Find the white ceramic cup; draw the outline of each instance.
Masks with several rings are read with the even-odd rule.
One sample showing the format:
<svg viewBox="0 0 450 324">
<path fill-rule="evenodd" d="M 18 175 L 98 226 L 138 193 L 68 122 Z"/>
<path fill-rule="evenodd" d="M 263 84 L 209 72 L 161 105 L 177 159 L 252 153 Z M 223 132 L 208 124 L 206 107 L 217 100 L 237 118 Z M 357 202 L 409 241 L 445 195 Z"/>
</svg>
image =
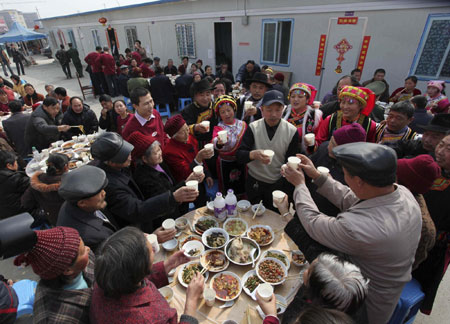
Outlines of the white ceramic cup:
<svg viewBox="0 0 450 324">
<path fill-rule="evenodd" d="M 210 121 L 202 121 L 201 124 L 203 126 L 206 128 L 209 133 L 210 125 Z"/>
<path fill-rule="evenodd" d="M 211 143 L 207 143 L 209 144 L 205 144 L 204 147 L 206 149 L 212 151 L 214 151 L 214 145 Z"/>
<path fill-rule="evenodd" d="M 319 109 L 321 105 L 321 102 L 319 101 L 313 101 L 313 108 L 315 109 Z"/>
<path fill-rule="evenodd" d="M 252 107 L 253 106 L 253 102 L 251 101 L 245 101 L 244 104 L 244 110 L 246 111 Z"/>
<path fill-rule="evenodd" d="M 265 155 L 271 158 L 270 159 L 269 165 L 272 161 L 273 157 L 275 153 L 274 151 L 270 150 L 264 150 L 263 153 Z"/>
<path fill-rule="evenodd" d="M 196 180 L 191 180 L 186 182 L 186 187 L 190 187 L 195 189 L 198 190 L 198 181 Z"/>
<path fill-rule="evenodd" d="M 315 134 L 313 133 L 309 133 L 305 135 L 304 134 L 305 145 L 309 147 L 310 146 L 316 145 L 315 144 Z"/>
<path fill-rule="evenodd" d="M 295 156 L 292 156 L 288 158 L 288 164 L 287 162 L 288 167 L 293 168 L 291 169 L 297 170 L 300 163 L 301 163 L 301 159 Z"/>
<path fill-rule="evenodd" d="M 203 174 L 204 170 L 203 166 L 199 165 L 193 168 L 193 172 L 197 175 L 199 175 Z"/>
<path fill-rule="evenodd" d="M 228 136 L 228 132 L 225 130 L 223 130 L 218 132 L 218 138 L 219 138 L 221 143 L 226 143 L 227 141 Z"/>
<path fill-rule="evenodd" d="M 147 234 L 147 240 L 151 243 L 154 253 L 158 253 L 160 251 L 160 247 L 159 246 L 157 236 L 154 234 Z"/>
<path fill-rule="evenodd" d="M 271 300 L 272 296 L 274 291 L 273 286 L 267 283 L 261 283 L 257 288 L 257 289 L 256 293 L 260 296 L 263 301 L 268 302 Z"/>
<path fill-rule="evenodd" d="M 164 221 L 162 224 L 163 229 L 167 230 L 171 230 L 175 228 L 175 220 L 170 218 L 165 220 Z"/>
<path fill-rule="evenodd" d="M 78 136 L 72 136 L 72 140 L 76 142 L 78 141 Z"/>
<path fill-rule="evenodd" d="M 278 190 L 276 190 L 272 192 L 273 202 L 273 206 L 276 208 L 275 202 L 281 203 L 283 200 L 286 194 L 282 191 Z"/>
<path fill-rule="evenodd" d="M 320 167 L 317 167 L 317 169 L 320 173 L 324 173 L 328 175 L 330 171 L 328 168 L 322 166 L 318 166 Z"/>
<path fill-rule="evenodd" d="M 215 290 L 211 288 L 207 287 L 205 287 L 203 293 L 203 297 L 207 306 L 211 307 L 214 305 L 216 294 Z"/>
</svg>

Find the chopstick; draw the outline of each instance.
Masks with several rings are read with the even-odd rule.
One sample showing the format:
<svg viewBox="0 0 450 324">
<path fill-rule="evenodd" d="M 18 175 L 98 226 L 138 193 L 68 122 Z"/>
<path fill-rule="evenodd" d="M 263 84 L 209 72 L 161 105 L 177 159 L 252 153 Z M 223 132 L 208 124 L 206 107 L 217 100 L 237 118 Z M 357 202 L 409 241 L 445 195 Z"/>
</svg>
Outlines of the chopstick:
<svg viewBox="0 0 450 324">
<path fill-rule="evenodd" d="M 211 261 L 210 261 L 206 264 L 205 268 L 203 268 L 200 272 L 201 276 L 202 275 L 208 271 L 209 267 Z"/>
<path fill-rule="evenodd" d="M 281 302 L 277 300 L 276 303 L 277 304 L 285 308 L 287 308 L 287 305 L 286 304 Z"/>
<path fill-rule="evenodd" d="M 250 312 L 249 305 L 247 305 L 246 316 L 247 314 L 247 324 L 251 324 L 251 317 Z"/>
<path fill-rule="evenodd" d="M 259 203 L 258 207 L 254 213 L 253 217 L 252 218 L 252 219 L 256 219 L 255 218 L 260 208 L 263 201 L 262 199 Z"/>
</svg>

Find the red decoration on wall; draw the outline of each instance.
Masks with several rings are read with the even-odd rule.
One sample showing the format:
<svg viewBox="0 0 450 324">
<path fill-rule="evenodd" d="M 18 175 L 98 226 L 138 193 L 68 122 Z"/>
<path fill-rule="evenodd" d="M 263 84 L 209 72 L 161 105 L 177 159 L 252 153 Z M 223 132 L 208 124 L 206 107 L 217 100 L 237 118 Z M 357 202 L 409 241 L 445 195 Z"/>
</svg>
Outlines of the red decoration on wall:
<svg viewBox="0 0 450 324">
<path fill-rule="evenodd" d="M 353 48 L 353 46 L 345 39 L 347 38 L 343 38 L 341 41 L 336 44 L 333 48 L 337 51 L 339 55 L 336 59 L 338 61 L 338 65 L 335 70 L 336 73 L 342 73 L 342 71 L 341 62 L 345 60 L 344 55 L 347 52 Z"/>
<path fill-rule="evenodd" d="M 39 25 L 35 24 L 37 25 L 34 25 L 34 30 L 38 30 L 40 28 Z"/>
<path fill-rule="evenodd" d="M 355 24 L 355 26 L 358 22 L 358 17 L 339 17 L 338 20 L 337 24 Z"/>
<path fill-rule="evenodd" d="M 104 17 L 102 17 L 98 19 L 98 22 L 102 24 L 102 26 L 106 26 L 107 19 Z"/>
<path fill-rule="evenodd" d="M 366 56 L 367 58 L 367 54 L 370 42 L 371 36 L 364 36 L 358 61 L 357 66 L 357 68 L 361 70 L 362 73 L 364 67 Z"/>
<path fill-rule="evenodd" d="M 316 67 L 316 71 L 315 75 L 320 77 L 322 68 L 324 56 L 324 52 L 326 40 L 326 35 L 324 34 L 323 33 L 320 37 L 319 47 L 317 60 Z"/>
</svg>

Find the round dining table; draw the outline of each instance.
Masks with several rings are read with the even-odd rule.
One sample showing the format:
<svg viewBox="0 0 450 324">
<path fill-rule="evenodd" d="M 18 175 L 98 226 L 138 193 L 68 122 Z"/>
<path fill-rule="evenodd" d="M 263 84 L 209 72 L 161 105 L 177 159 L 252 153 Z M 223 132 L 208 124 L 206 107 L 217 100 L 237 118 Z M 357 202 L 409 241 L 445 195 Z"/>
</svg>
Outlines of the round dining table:
<svg viewBox="0 0 450 324">
<path fill-rule="evenodd" d="M 249 227 L 258 224 L 270 226 L 274 232 L 274 240 L 270 245 L 261 247 L 260 257 L 265 251 L 274 249 L 283 251 L 291 262 L 291 265 L 285 282 L 274 287 L 274 293 L 283 296 L 288 304 L 292 301 L 296 294 L 302 283 L 302 275 L 307 266 L 298 266 L 293 264 L 290 251 L 298 250 L 297 245 L 284 233 L 284 228 L 287 223 L 280 214 L 274 212 L 267 209 L 262 215 L 254 218 L 251 209 L 245 212 L 238 212 L 237 217 L 244 219 L 248 224 Z M 262 320 L 256 309 L 258 303 L 242 290 L 240 296 L 236 299 L 233 307 L 219 308 L 225 303 L 216 299 L 214 305 L 210 307 L 206 305 L 204 300 L 200 298 L 196 317 L 200 323 L 218 323 L 220 324 L 226 320 L 232 320 L 238 323 L 261 323 Z M 186 295 L 186 288 L 181 285 L 178 281 L 178 271 L 181 271 L 183 264 L 176 269 L 175 275 L 169 278 L 170 286 L 174 292 L 174 296 L 170 302 L 170 306 L 176 309 L 179 317 L 184 311 Z M 178 238 L 180 240 L 190 234 L 199 235 L 194 232 L 192 226 L 196 220 L 203 216 L 215 216 L 205 207 L 203 207 L 183 215 L 189 220 L 190 224 Z M 245 273 L 252 269 L 252 265 L 242 266 L 237 265 L 230 262 L 229 267 L 223 271 L 231 271 L 238 275 L 241 279 Z M 163 260 L 178 250 L 171 252 L 166 251 L 161 247 L 160 251 L 155 256 L 155 262 Z M 216 273 L 209 273 L 209 278 L 205 283 L 205 287 L 210 287 L 211 277 Z M 223 224 L 219 222 L 221 228 Z"/>
</svg>

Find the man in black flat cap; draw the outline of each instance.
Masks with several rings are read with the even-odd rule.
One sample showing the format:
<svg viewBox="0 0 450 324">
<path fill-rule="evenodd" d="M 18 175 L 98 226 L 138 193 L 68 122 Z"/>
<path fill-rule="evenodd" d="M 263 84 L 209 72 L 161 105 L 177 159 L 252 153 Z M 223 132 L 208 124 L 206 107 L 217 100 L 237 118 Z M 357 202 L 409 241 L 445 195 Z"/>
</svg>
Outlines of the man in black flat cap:
<svg viewBox="0 0 450 324">
<path fill-rule="evenodd" d="M 107 238 L 115 232 L 116 228 L 103 213 L 102 211 L 107 205 L 105 198 L 106 194 L 104 189 L 108 183 L 105 172 L 102 169 L 92 166 L 87 165 L 63 175 L 60 187 L 58 193 L 65 201 L 62 206 L 58 215 L 57 226 L 72 227 L 78 231 L 85 244 L 95 252 L 96 248 Z"/>
<path fill-rule="evenodd" d="M 401 185 L 395 184 L 397 161 L 395 152 L 387 146 L 370 143 L 351 143 L 335 147 L 332 152 L 343 168 L 345 180 L 348 187 L 336 181 L 325 173 L 320 173 L 306 156 L 298 155 L 301 160 L 300 169 L 287 168 L 282 172 L 288 181 L 295 186 L 294 197 L 297 212 L 293 217 L 298 217 L 309 236 L 314 240 L 330 249 L 346 254 L 353 263 L 359 266 L 363 275 L 370 279 L 368 296 L 366 302 L 369 324 L 387 323 L 396 306 L 404 286 L 411 278 L 411 270 L 421 233 L 421 213 L 419 205 L 409 190 Z M 336 217 L 330 217 L 320 212 L 313 200 L 305 184 L 304 171 L 318 187 L 317 192 L 325 197 L 342 211 Z"/>
<path fill-rule="evenodd" d="M 145 200 L 141 191 L 130 175 L 128 168 L 131 163 L 131 151 L 135 148 L 116 133 L 110 132 L 106 132 L 98 138 L 91 146 L 91 153 L 98 163 L 98 167 L 105 171 L 108 182 L 105 188 L 107 205 L 105 211 L 106 215 L 121 228 L 126 226 L 133 225 L 138 227 L 146 233 L 153 233 L 157 235 L 160 243 L 173 238 L 176 232 L 175 230 L 164 230 L 161 228 L 154 228 L 152 221 L 157 218 L 173 213 L 180 202 L 194 201 L 197 197 L 199 193 L 194 188 L 182 187 L 180 194 L 176 196 L 169 190 L 163 193 Z"/>
<path fill-rule="evenodd" d="M 256 72 L 253 77 L 253 78 L 247 81 L 247 87 L 249 90 L 245 95 L 240 97 L 238 101 L 238 105 L 236 114 L 236 118 L 244 121 L 248 124 L 253 121 L 261 118 L 261 107 L 262 99 L 264 95 L 272 86 L 268 81 L 267 74 L 260 72 Z M 245 110 L 245 101 L 249 101 L 253 102 L 253 106 L 249 109 Z"/>
</svg>

